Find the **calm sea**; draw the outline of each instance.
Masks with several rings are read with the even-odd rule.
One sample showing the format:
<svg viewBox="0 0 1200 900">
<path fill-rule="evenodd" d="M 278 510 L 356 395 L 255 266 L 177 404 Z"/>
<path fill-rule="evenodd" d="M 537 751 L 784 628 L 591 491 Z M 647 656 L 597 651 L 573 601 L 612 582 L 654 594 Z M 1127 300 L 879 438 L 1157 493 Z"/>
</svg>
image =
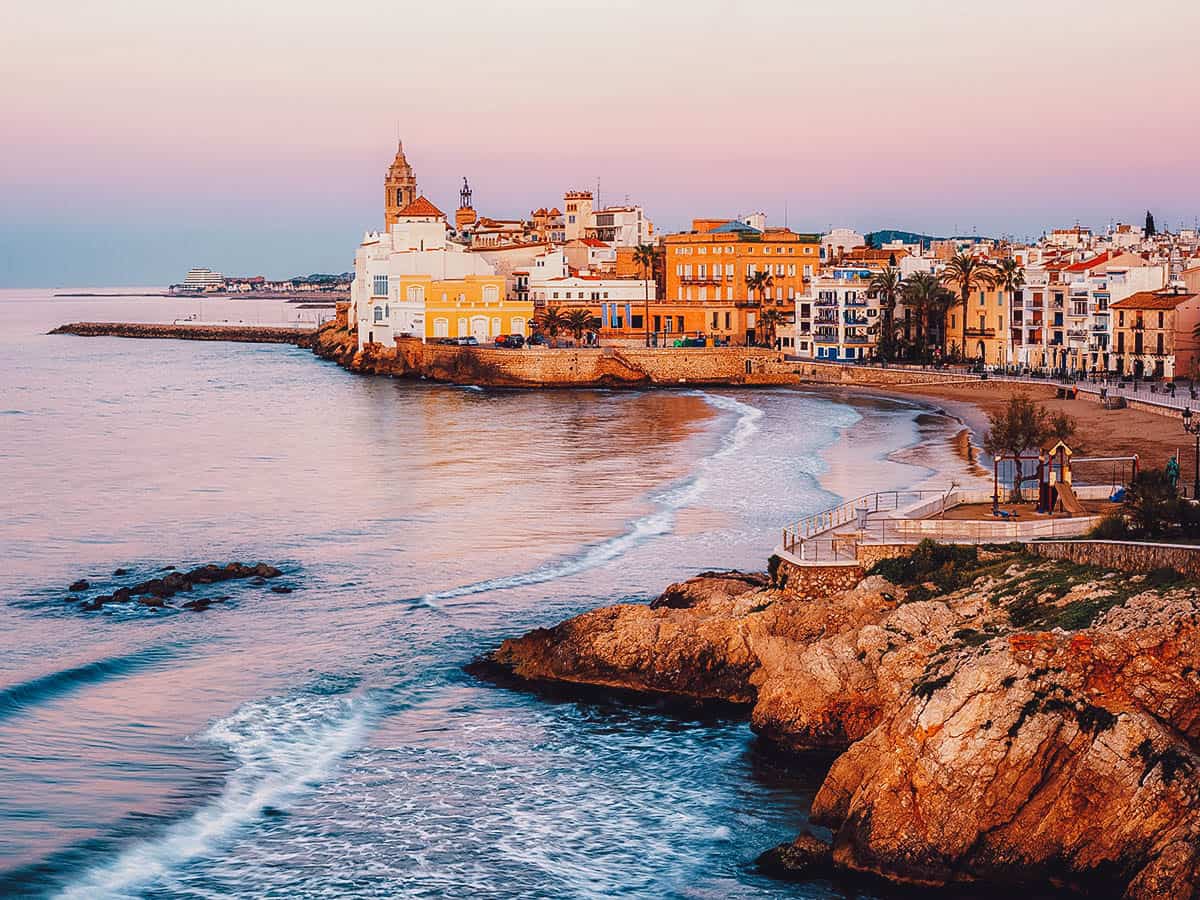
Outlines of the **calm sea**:
<svg viewBox="0 0 1200 900">
<path fill-rule="evenodd" d="M 762 568 L 781 525 L 847 494 L 914 480 L 922 469 L 884 457 L 918 438 L 917 410 L 896 403 L 866 406 L 797 391 L 502 392 L 354 376 L 295 347 L 46 336 L 49 327 L 73 320 L 169 321 L 184 316 L 272 323 L 320 313 L 278 303 L 124 299 L 52 299 L 48 291 L 0 294 L 0 895 L 92 897 L 673 897 L 842 896 L 836 884 L 780 885 L 753 873 L 754 855 L 799 831 L 822 770 L 782 765 L 758 752 L 745 722 L 683 719 L 620 704 L 547 700 L 477 682 L 460 667 L 504 638 L 601 604 L 650 598 L 671 581 L 714 567 Z M 284 568 L 291 595 L 239 583 L 220 586 L 233 600 L 203 613 L 119 609 L 87 614 L 65 600 L 67 584 L 82 576 L 98 594 L 126 581 L 110 574 L 119 566 L 144 579 L 163 566 L 263 560 Z"/>
</svg>

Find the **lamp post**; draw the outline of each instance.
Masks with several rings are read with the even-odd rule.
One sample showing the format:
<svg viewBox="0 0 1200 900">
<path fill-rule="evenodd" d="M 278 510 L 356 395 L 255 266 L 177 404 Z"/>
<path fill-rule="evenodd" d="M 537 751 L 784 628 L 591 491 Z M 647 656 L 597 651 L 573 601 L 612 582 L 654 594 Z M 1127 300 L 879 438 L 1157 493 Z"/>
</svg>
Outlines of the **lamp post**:
<svg viewBox="0 0 1200 900">
<path fill-rule="evenodd" d="M 1196 437 L 1196 445 L 1195 470 L 1193 489 L 1193 500 L 1200 499 L 1200 420 L 1194 421 L 1190 408 L 1184 408 L 1182 415 L 1182 421 L 1185 432 Z"/>
</svg>

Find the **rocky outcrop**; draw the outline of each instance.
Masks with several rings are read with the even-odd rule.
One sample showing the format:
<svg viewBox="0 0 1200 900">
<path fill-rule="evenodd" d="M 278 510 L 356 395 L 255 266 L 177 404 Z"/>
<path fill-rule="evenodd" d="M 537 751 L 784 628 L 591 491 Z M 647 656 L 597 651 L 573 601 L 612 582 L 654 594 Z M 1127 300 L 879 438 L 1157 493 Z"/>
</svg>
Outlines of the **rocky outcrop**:
<svg viewBox="0 0 1200 900">
<path fill-rule="evenodd" d="M 926 571 L 893 563 L 882 568 L 903 585 L 870 576 L 853 589 L 809 603 L 743 573 L 711 573 L 671 587 L 652 604 L 610 606 L 503 643 L 491 661 L 522 680 L 596 686 L 697 701 L 724 700 L 748 707 L 753 729 L 787 749 L 840 751 L 813 803 L 812 821 L 832 829 L 831 866 L 917 885 L 960 885 L 1033 882 L 1137 898 L 1200 896 L 1200 651 L 1200 601 L 1194 584 L 1166 571 L 1133 577 L 1019 555 L 994 553 L 979 557 L 934 560 Z M 826 858 L 810 836 L 764 855 L 763 868 L 804 878 L 820 872 Z"/>
<path fill-rule="evenodd" d="M 254 579 L 253 583 L 265 584 L 267 579 L 274 579 L 284 574 L 280 569 L 265 563 L 247 564 L 232 562 L 224 565 L 208 564 L 186 571 L 177 571 L 175 566 L 167 566 L 160 569 L 165 575 L 128 585 L 118 586 L 108 594 L 100 594 L 83 601 L 78 608 L 85 611 L 97 611 L 107 605 L 135 602 L 150 608 L 165 608 L 167 600 L 182 592 L 192 592 L 195 588 L 234 580 Z M 203 610 L 213 603 L 222 602 L 230 598 L 225 596 L 217 598 L 198 598 L 181 604 L 182 609 Z M 90 583 L 82 579 L 71 584 L 70 591 L 77 594 L 90 588 Z M 127 575 L 127 570 L 120 568 L 114 574 Z M 73 595 L 67 598 L 71 603 L 81 598 Z M 292 588 L 285 588 L 283 592 L 290 592 Z"/>
</svg>

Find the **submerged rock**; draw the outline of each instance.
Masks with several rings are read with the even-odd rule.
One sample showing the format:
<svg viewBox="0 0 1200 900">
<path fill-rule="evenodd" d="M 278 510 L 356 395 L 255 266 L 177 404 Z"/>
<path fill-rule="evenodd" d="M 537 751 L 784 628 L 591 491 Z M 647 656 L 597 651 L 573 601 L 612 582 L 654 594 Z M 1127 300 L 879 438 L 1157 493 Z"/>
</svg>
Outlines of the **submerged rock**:
<svg viewBox="0 0 1200 900">
<path fill-rule="evenodd" d="M 69 586 L 68 590 L 72 592 L 82 592 L 87 590 L 90 588 L 90 584 L 86 579 L 81 579 L 74 582 Z"/>
<path fill-rule="evenodd" d="M 184 572 L 172 565 L 161 567 L 158 571 L 167 574 L 138 583 L 118 588 L 111 595 L 100 595 L 81 605 L 81 609 L 95 611 L 110 603 L 126 603 L 135 601 L 140 605 L 155 609 L 166 608 L 166 602 L 179 593 L 192 592 L 197 585 L 201 586 L 232 580 L 253 578 L 256 583 L 266 583 L 266 579 L 274 578 L 284 574 L 280 569 L 265 563 L 250 565 L 232 561 L 224 565 L 209 564 Z M 201 604 L 185 603 L 180 606 L 187 609 L 202 609 L 213 603 L 222 602 L 230 598 L 226 596 L 203 600 Z M 69 588 L 76 592 L 88 589 L 89 583 L 80 579 Z M 116 569 L 114 575 L 126 574 L 127 569 Z M 292 592 L 289 587 L 277 592 L 283 593 Z"/>
</svg>

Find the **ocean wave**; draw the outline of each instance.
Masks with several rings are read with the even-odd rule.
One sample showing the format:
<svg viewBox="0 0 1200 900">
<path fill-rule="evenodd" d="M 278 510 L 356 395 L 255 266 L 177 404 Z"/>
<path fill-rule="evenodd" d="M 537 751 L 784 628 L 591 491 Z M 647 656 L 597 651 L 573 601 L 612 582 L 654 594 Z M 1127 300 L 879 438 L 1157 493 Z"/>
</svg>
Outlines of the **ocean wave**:
<svg viewBox="0 0 1200 900">
<path fill-rule="evenodd" d="M 693 474 L 650 498 L 658 509 L 633 521 L 623 533 L 584 548 L 578 555 L 547 563 L 526 572 L 481 581 L 408 599 L 407 603 L 439 609 L 442 602 L 474 595 L 545 583 L 576 575 L 609 562 L 648 540 L 672 533 L 676 512 L 696 502 L 709 486 L 708 469 L 741 450 L 759 430 L 763 413 L 761 409 L 728 396 L 697 392 L 692 396 L 698 396 L 717 409 L 736 414 L 735 422 L 722 437 L 718 448 L 698 462 Z"/>
<path fill-rule="evenodd" d="M 211 726 L 201 739 L 226 748 L 238 762 L 221 793 L 214 800 L 170 827 L 159 837 L 133 845 L 112 861 L 90 871 L 59 895 L 64 898 L 135 897 L 152 884 L 171 892 L 174 872 L 192 860 L 210 855 L 248 824 L 286 808 L 328 776 L 340 759 L 358 744 L 372 705 L 367 698 L 307 694 L 253 701 Z"/>
<path fill-rule="evenodd" d="M 174 649 L 167 647 L 149 647 L 127 655 L 106 658 L 44 675 L 28 681 L 0 689 L 0 721 L 19 714 L 32 707 L 82 687 L 126 675 L 166 660 L 174 654 Z"/>
</svg>

